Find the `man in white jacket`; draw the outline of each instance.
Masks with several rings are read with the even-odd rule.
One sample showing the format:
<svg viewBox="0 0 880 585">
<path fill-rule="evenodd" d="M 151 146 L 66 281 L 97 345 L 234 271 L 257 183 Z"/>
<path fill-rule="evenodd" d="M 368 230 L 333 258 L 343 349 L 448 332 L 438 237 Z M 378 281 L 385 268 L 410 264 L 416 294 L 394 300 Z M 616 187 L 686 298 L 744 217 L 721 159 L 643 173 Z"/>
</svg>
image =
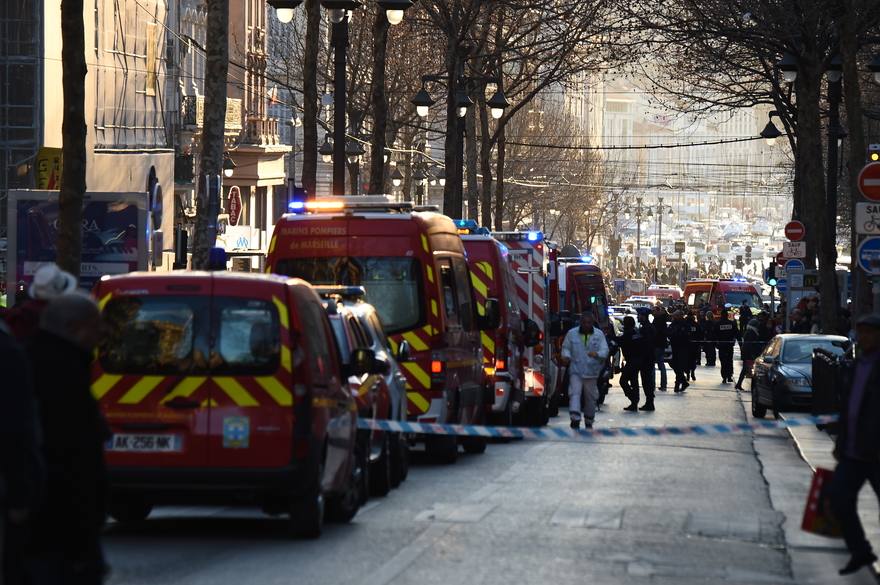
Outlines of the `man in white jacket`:
<svg viewBox="0 0 880 585">
<path fill-rule="evenodd" d="M 583 418 L 586 428 L 592 428 L 597 402 L 599 396 L 597 381 L 604 364 L 610 352 L 604 334 L 599 329 L 594 327 L 594 315 L 586 310 L 580 317 L 580 328 L 569 330 L 564 340 L 562 350 L 562 365 L 569 367 L 569 388 L 571 428 L 579 428 L 581 419 L 581 406 L 583 410 Z M 580 401 L 583 393 L 583 405 Z"/>
</svg>

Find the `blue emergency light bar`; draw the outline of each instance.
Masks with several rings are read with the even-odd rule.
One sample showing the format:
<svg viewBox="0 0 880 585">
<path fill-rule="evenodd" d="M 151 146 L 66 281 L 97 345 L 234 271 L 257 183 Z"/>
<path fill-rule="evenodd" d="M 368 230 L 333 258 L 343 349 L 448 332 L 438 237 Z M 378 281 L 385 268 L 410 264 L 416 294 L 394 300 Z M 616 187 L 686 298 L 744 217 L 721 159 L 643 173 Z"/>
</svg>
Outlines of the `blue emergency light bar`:
<svg viewBox="0 0 880 585">
<path fill-rule="evenodd" d="M 594 260 L 593 259 L 592 257 L 588 255 L 585 255 L 581 257 L 582 262 L 586 263 L 590 263 Z"/>
<path fill-rule="evenodd" d="M 531 241 L 539 241 L 543 238 L 543 234 L 540 232 L 528 232 L 526 240 Z"/>
<path fill-rule="evenodd" d="M 305 209 L 305 202 L 301 201 L 291 201 L 288 206 L 288 208 L 292 211 L 300 211 Z"/>
</svg>

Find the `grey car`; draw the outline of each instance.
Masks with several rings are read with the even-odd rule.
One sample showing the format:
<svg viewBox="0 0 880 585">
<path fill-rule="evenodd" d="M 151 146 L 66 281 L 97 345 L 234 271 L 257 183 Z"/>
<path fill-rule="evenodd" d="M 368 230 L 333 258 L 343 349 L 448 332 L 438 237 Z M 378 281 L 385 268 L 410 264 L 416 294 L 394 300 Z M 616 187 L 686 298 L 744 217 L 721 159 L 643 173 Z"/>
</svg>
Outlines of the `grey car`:
<svg viewBox="0 0 880 585">
<path fill-rule="evenodd" d="M 753 417 L 764 418 L 768 409 L 776 413 L 787 411 L 810 411 L 812 403 L 812 354 L 814 349 L 820 347 L 839 355 L 843 355 L 851 342 L 845 337 L 836 335 L 812 334 L 781 334 L 772 338 L 754 362 L 751 388 Z"/>
</svg>

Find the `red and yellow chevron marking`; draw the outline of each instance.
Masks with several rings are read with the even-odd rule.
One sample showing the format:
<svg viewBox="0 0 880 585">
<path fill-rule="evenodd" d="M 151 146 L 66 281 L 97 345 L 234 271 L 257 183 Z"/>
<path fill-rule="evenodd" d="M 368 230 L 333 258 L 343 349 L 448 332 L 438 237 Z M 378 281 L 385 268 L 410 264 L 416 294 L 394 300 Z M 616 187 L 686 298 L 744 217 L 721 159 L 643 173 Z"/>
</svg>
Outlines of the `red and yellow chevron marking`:
<svg viewBox="0 0 880 585">
<path fill-rule="evenodd" d="M 422 392 L 407 392 L 407 415 L 417 416 L 426 413 L 430 407 L 430 400 L 424 396 Z"/>
<path fill-rule="evenodd" d="M 474 290 L 476 302 L 481 313 L 485 313 L 485 304 L 488 297 L 490 288 L 493 283 L 493 269 L 491 263 L 487 262 L 476 262 L 469 265 L 472 267 L 471 273 L 472 289 Z M 483 331 L 481 335 L 483 350 L 483 364 L 494 364 L 495 356 L 495 340 L 493 334 Z"/>
</svg>

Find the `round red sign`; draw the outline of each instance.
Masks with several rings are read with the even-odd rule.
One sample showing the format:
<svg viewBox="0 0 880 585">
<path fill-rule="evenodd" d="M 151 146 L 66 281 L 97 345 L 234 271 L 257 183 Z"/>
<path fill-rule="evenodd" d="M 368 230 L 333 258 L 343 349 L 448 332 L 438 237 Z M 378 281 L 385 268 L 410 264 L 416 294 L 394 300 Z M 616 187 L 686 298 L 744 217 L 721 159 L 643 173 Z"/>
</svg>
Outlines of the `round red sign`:
<svg viewBox="0 0 880 585">
<path fill-rule="evenodd" d="M 781 252 L 777 254 L 776 258 L 776 262 L 779 266 L 783 266 L 787 263 L 788 259 L 788 258 L 783 257 L 783 253 Z"/>
<path fill-rule="evenodd" d="M 862 194 L 867 198 L 873 201 L 880 201 L 880 161 L 867 164 L 860 172 L 858 178 L 859 188 Z"/>
<path fill-rule="evenodd" d="M 792 241 L 799 241 L 805 236 L 805 225 L 797 220 L 788 222 L 784 229 L 785 236 Z"/>
<path fill-rule="evenodd" d="M 242 210 L 242 202 L 240 188 L 236 186 L 232 186 L 229 191 L 227 209 L 229 217 L 229 226 L 235 226 L 238 224 Z"/>
</svg>

